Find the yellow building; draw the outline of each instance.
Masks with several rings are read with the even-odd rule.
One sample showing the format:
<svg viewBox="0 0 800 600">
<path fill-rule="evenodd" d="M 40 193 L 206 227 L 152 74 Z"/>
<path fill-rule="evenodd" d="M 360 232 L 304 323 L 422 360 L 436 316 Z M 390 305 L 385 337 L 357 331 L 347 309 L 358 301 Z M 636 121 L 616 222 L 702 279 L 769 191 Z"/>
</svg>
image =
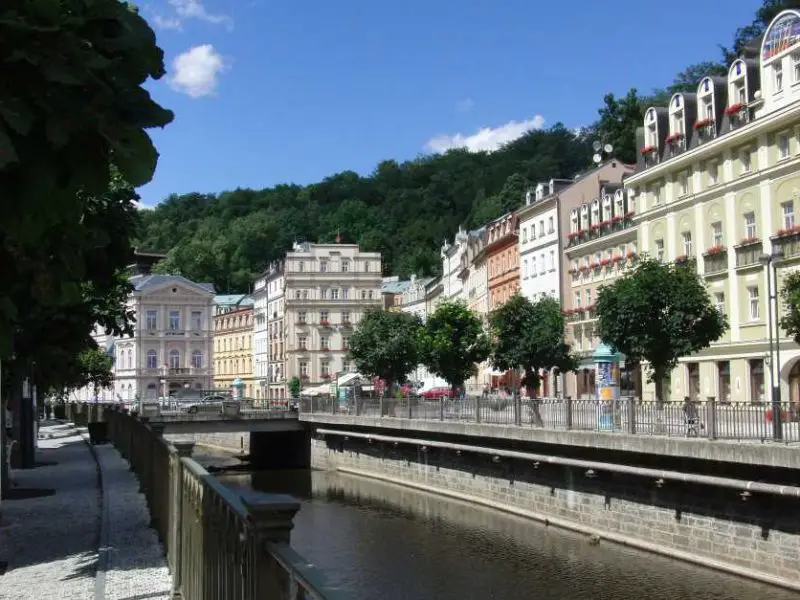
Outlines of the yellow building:
<svg viewBox="0 0 800 600">
<path fill-rule="evenodd" d="M 254 397 L 253 374 L 253 299 L 244 295 L 216 296 L 214 303 L 214 385 L 217 390 L 232 391 L 234 383 L 241 386 L 244 396 L 250 398 Z"/>
<path fill-rule="evenodd" d="M 693 263 L 706 282 L 714 302 L 727 314 L 731 328 L 720 341 L 694 356 L 684 358 L 672 374 L 665 397 L 676 401 L 687 395 L 700 400 L 712 396 L 723 402 L 758 402 L 770 400 L 769 387 L 779 371 L 783 400 L 797 400 L 800 381 L 800 348 L 781 332 L 779 365 L 770 350 L 768 325 L 776 318 L 768 292 L 781 285 L 784 275 L 800 263 L 800 231 L 797 218 L 800 202 L 800 11 L 784 11 L 773 21 L 764 37 L 732 64 L 727 77 L 705 77 L 694 94 L 673 94 L 668 107 L 649 107 L 638 135 L 641 148 L 636 172 L 624 181 L 627 191 L 635 197 L 639 250 L 661 260 Z M 652 383 L 644 389 L 644 400 L 655 397 Z M 781 250 L 783 257 L 767 262 L 767 258 Z"/>
</svg>

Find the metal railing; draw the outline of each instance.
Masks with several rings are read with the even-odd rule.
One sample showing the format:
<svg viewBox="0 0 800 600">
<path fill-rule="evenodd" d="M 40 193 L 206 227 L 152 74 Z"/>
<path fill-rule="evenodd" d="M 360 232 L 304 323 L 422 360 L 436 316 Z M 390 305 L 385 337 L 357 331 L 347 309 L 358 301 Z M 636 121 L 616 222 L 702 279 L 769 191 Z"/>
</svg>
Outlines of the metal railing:
<svg viewBox="0 0 800 600">
<path fill-rule="evenodd" d="M 354 416 L 467 422 L 563 430 L 613 432 L 647 436 L 690 437 L 744 441 L 776 440 L 771 404 L 722 404 L 713 399 L 694 402 L 688 410 L 682 402 L 643 401 L 630 397 L 607 401 L 552 398 L 533 399 L 492 395 L 471 395 L 467 397 L 430 399 L 416 397 L 336 400 L 326 397 L 301 398 L 299 405 L 300 414 L 337 414 Z M 788 443 L 800 442 L 800 403 L 782 402 L 781 407 L 781 434 L 779 440 Z"/>
<path fill-rule="evenodd" d="M 245 600 L 320 600 L 344 598 L 340 591 L 325 582 L 321 573 L 291 549 L 289 544 L 293 518 L 300 506 L 296 500 L 288 496 L 249 492 L 239 493 L 227 488 L 190 457 L 194 442 L 167 442 L 163 437 L 163 426 L 120 407 L 96 405 L 93 418 L 104 419 L 107 424 L 109 438 L 130 464 L 137 476 L 151 514 L 151 524 L 163 543 L 173 580 L 173 596 L 191 600 L 204 600 L 214 598 L 235 598 Z M 75 414 L 83 414 L 83 406 L 74 406 Z"/>
</svg>

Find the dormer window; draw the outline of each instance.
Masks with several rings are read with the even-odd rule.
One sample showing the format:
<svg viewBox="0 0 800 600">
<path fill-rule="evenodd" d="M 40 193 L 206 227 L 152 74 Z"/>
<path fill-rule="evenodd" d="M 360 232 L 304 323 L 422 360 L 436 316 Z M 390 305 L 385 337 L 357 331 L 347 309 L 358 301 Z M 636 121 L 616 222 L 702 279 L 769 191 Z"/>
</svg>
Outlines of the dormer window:
<svg viewBox="0 0 800 600">
<path fill-rule="evenodd" d="M 725 114 L 730 114 L 737 111 L 732 109 L 746 105 L 748 101 L 747 84 L 747 74 L 742 60 L 736 60 L 729 71 L 728 83 L 729 89 L 728 108 Z"/>
<path fill-rule="evenodd" d="M 777 61 L 772 65 L 773 79 L 773 93 L 779 93 L 783 91 L 783 67 L 781 62 Z"/>
<path fill-rule="evenodd" d="M 579 230 L 579 222 L 578 209 L 574 207 L 571 211 L 570 233 L 577 233 Z"/>
<path fill-rule="evenodd" d="M 591 223 L 593 227 L 599 225 L 600 219 L 599 220 L 600 212 L 600 206 L 599 201 L 600 200 L 596 199 L 592 201 L 591 210 Z"/>
<path fill-rule="evenodd" d="M 581 229 L 585 230 L 589 228 L 589 209 L 588 205 L 581 205 Z"/>
<path fill-rule="evenodd" d="M 622 190 L 618 190 L 615 194 L 614 201 L 614 215 L 617 217 L 624 217 L 624 195 Z"/>
<path fill-rule="evenodd" d="M 538 184 L 536 190 L 536 200 L 540 200 L 543 199 L 544 195 L 544 187 L 542 184 Z"/>
<path fill-rule="evenodd" d="M 602 213 L 603 221 L 610 221 L 612 217 L 612 200 L 610 194 L 603 195 L 603 203 L 602 207 L 603 209 Z"/>
</svg>

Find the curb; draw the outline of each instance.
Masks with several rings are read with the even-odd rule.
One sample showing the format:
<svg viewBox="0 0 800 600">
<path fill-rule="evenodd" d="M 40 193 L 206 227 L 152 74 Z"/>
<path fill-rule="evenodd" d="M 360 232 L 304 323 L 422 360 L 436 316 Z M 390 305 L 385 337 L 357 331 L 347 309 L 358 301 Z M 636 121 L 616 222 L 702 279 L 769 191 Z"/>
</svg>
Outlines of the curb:
<svg viewBox="0 0 800 600">
<path fill-rule="evenodd" d="M 109 535 L 110 523 L 108 501 L 108 493 L 99 457 L 95 448 L 90 442 L 88 434 L 78 428 L 78 433 L 86 444 L 96 464 L 100 499 L 100 506 L 98 540 L 98 556 L 96 568 L 94 591 L 94 600 L 105 600 L 106 574 L 108 570 L 110 558 Z"/>
</svg>

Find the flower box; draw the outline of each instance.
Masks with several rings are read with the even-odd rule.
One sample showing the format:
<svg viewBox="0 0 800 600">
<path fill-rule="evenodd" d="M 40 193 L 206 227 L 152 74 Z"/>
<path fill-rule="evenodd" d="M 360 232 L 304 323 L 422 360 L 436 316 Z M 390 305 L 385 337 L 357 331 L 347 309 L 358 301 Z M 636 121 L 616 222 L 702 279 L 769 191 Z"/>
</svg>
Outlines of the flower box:
<svg viewBox="0 0 800 600">
<path fill-rule="evenodd" d="M 750 238 L 745 238 L 740 241 L 739 245 L 742 246 L 751 245 L 756 243 L 760 243 L 760 238 L 756 237 L 748 237 Z"/>
<path fill-rule="evenodd" d="M 632 251 L 628 251 L 626 254 L 626 258 L 630 260 L 636 257 L 636 252 Z"/>
<path fill-rule="evenodd" d="M 675 258 L 674 263 L 677 264 L 681 264 L 686 263 L 689 259 L 690 258 L 686 255 L 680 255 Z"/>
<path fill-rule="evenodd" d="M 681 133 L 675 133 L 666 137 L 665 142 L 670 144 L 675 143 L 679 141 L 683 138 L 683 134 Z"/>
<path fill-rule="evenodd" d="M 590 264 L 590 268 L 593 269 L 597 269 L 600 267 L 600 263 L 594 262 Z"/>
<path fill-rule="evenodd" d="M 705 253 L 707 256 L 711 256 L 719 254 L 725 251 L 726 250 L 725 246 L 720 245 L 709 248 Z"/>
<path fill-rule="evenodd" d="M 568 234 L 568 238 L 571 240 L 578 238 L 580 236 L 580 232 L 572 232 Z"/>
<path fill-rule="evenodd" d="M 324 327 L 328 327 L 330 326 L 330 322 L 326 320 L 320 320 L 319 323 L 320 326 Z"/>
<path fill-rule="evenodd" d="M 713 118 L 707 118 L 703 119 L 699 119 L 694 122 L 693 128 L 698 131 L 713 124 L 714 121 Z"/>
<path fill-rule="evenodd" d="M 611 220 L 604 220 L 599 224 L 601 228 L 603 227 L 607 227 L 611 225 Z"/>
<path fill-rule="evenodd" d="M 743 109 L 745 105 L 741 103 L 737 103 L 727 107 L 724 111 L 725 116 L 732 116 L 737 114 Z"/>
<path fill-rule="evenodd" d="M 611 264 L 611 259 L 602 259 L 600 262 L 600 266 L 607 266 Z"/>
<path fill-rule="evenodd" d="M 625 213 L 624 218 L 625 219 L 630 219 L 634 217 L 635 215 L 635 211 L 629 211 Z"/>
<path fill-rule="evenodd" d="M 800 232 L 800 224 L 790 228 L 784 228 L 777 231 L 777 236 L 786 236 L 795 234 Z"/>
<path fill-rule="evenodd" d="M 643 157 L 657 150 L 657 146 L 647 145 L 649 146 L 645 146 L 640 149 L 640 153 Z"/>
<path fill-rule="evenodd" d="M 329 380 L 331 379 L 331 375 L 329 374 L 322 374 L 321 377 L 321 379 L 325 380 Z"/>
<path fill-rule="evenodd" d="M 301 375 L 300 378 L 303 381 L 307 381 L 309 380 L 309 376 L 307 375 Z"/>
<path fill-rule="evenodd" d="M 600 226 L 599 224 L 594 224 L 593 226 L 592 224 L 590 230 L 594 232 L 595 231 L 599 230 Z"/>
<path fill-rule="evenodd" d="M 624 258 L 620 255 L 616 255 L 612 260 L 612 262 L 617 263 L 622 261 L 623 259 Z"/>
<path fill-rule="evenodd" d="M 618 223 L 622 222 L 623 218 L 622 216 L 616 216 L 611 219 L 612 224 L 613 223 Z"/>
<path fill-rule="evenodd" d="M 321 350 L 323 352 L 330 352 L 331 350 L 331 348 L 329 347 L 322 347 Z"/>
</svg>

